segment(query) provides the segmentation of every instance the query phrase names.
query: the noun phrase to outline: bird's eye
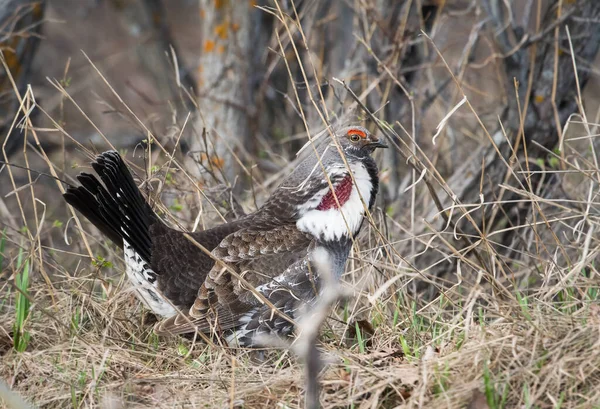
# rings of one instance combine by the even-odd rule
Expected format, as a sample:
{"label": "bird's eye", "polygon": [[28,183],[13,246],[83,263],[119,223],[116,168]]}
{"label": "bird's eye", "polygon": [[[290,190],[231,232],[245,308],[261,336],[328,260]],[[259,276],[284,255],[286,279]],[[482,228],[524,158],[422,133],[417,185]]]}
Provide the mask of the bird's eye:
{"label": "bird's eye", "polygon": [[350,137],[351,141],[354,142],[358,142],[360,140],[360,136],[357,134],[351,134]]}

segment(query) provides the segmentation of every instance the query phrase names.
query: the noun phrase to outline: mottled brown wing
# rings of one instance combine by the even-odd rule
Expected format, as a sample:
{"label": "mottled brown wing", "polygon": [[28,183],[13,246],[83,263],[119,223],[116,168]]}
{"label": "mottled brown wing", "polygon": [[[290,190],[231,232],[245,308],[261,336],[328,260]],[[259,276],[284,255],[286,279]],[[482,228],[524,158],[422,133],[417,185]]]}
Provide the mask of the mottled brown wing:
{"label": "mottled brown wing", "polygon": [[[214,265],[214,258],[205,252],[185,237],[183,232],[168,228],[162,223],[154,223],[150,228],[150,236],[152,237],[151,266],[154,271],[158,272],[158,283],[160,291],[177,306],[181,308],[189,308],[197,297],[199,289],[205,280],[208,272]],[[221,225],[216,228],[189,234],[211,252],[224,238],[245,225],[245,219]]]}
{"label": "mottled brown wing", "polygon": [[243,228],[225,237],[213,251],[213,255],[224,262],[231,263],[237,263],[276,254],[295,252],[307,247],[311,239],[309,235],[298,230],[294,224],[288,224],[262,230],[262,226],[254,225],[247,228]]}
{"label": "mottled brown wing", "polygon": [[[256,286],[280,274],[297,259],[295,255],[306,251],[310,243],[310,236],[299,231],[293,226],[281,226],[268,231],[258,231],[247,229],[241,230],[225,238],[213,252],[214,256],[223,262],[215,264],[208,274],[189,312],[190,316],[196,318],[203,317],[213,305],[224,306],[235,312],[240,302],[238,298],[244,286],[236,276],[231,274],[230,269],[243,276],[248,285]],[[268,260],[272,260],[275,255],[281,255],[281,260],[272,267],[265,268]],[[287,265],[282,264],[289,261]],[[257,270],[262,267],[262,271]]]}
{"label": "mottled brown wing", "polygon": [[[244,279],[254,287],[257,287],[270,281],[275,277],[279,275],[299,260],[307,256],[307,248],[302,248],[301,251],[274,255],[257,258],[249,261],[240,263],[240,270]],[[242,291],[242,285],[237,285],[233,290],[240,296],[240,300],[244,301],[244,297],[251,293]]]}
{"label": "mottled brown wing", "polygon": [[[251,303],[241,301],[236,293],[234,283],[231,279],[225,281],[232,276],[228,274],[218,278],[220,284],[215,288],[205,282],[200,291],[194,305],[188,312],[184,312],[161,322],[155,327],[155,332],[159,335],[168,334],[177,335],[197,331],[209,334],[216,331],[224,331],[236,327],[241,319],[252,307]],[[240,288],[241,293],[247,291]]]}
{"label": "mottled brown wing", "polygon": [[[307,256],[308,244],[298,251],[262,257],[256,259],[249,262],[238,263],[234,268],[243,281],[226,270],[206,280],[206,294],[201,298],[209,302],[204,304],[214,310],[216,305],[221,317],[246,313],[249,307],[256,304],[256,295],[247,288],[251,287],[255,289],[273,281],[273,278],[279,276],[293,265]],[[211,294],[215,294],[216,298],[211,298]],[[192,313],[195,317],[198,313]]]}
{"label": "mottled brown wing", "polygon": [[198,331],[209,334],[215,331],[230,333],[232,338],[237,340],[237,344],[244,346],[253,346],[257,344],[256,335],[263,334],[278,336],[286,336],[292,333],[293,325],[287,318],[296,319],[302,306],[313,303],[319,290],[319,281],[314,274],[307,257],[298,260],[287,268],[276,279],[272,279],[257,287],[259,293],[268,300],[278,311],[273,311],[270,305],[263,302],[247,290],[241,293],[239,304],[218,305],[208,311],[203,317],[195,318],[187,314],[170,318],[159,323],[155,328],[155,332],[160,335],[169,334],[180,334]]}
{"label": "mottled brown wing", "polygon": [[[184,314],[163,321],[155,330],[159,335],[165,333],[178,334],[196,331],[209,332],[213,329],[226,330],[236,326],[240,318],[254,307],[257,300],[253,293],[224,267],[222,263],[217,263],[211,270],[207,279],[203,284],[192,307]],[[228,266],[242,276],[247,283],[254,288],[269,282],[276,276],[281,274],[293,264],[306,257],[308,245],[297,252],[267,256]]]}

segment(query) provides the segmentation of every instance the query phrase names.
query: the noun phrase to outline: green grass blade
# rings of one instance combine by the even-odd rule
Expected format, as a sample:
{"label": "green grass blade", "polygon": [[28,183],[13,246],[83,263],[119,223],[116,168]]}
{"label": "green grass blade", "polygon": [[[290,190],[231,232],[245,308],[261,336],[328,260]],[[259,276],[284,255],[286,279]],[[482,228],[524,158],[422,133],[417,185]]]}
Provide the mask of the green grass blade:
{"label": "green grass blade", "polygon": [[28,299],[30,264],[28,258],[23,265],[23,250],[20,249],[17,260],[17,268],[18,272],[15,278],[16,287],[21,291],[16,292],[15,313],[16,314],[14,327],[13,346],[18,352],[22,352],[26,349],[30,339],[30,334],[24,329],[25,323],[29,313],[30,304]]}

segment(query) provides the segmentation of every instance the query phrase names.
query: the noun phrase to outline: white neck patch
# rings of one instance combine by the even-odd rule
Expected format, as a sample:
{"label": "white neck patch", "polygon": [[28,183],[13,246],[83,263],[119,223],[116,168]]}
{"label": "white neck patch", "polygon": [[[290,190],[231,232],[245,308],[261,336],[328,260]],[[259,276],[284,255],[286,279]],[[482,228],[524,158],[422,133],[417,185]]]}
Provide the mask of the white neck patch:
{"label": "white neck patch", "polygon": [[[364,217],[365,210],[361,197],[367,207],[371,199],[372,182],[369,174],[364,165],[360,162],[349,165],[354,177],[355,183],[352,188],[350,196],[346,203],[339,208],[333,208],[326,210],[309,210],[297,221],[296,226],[301,231],[326,240],[334,240],[342,238],[345,235],[352,235],[356,234]],[[316,201],[315,208],[320,201]]]}

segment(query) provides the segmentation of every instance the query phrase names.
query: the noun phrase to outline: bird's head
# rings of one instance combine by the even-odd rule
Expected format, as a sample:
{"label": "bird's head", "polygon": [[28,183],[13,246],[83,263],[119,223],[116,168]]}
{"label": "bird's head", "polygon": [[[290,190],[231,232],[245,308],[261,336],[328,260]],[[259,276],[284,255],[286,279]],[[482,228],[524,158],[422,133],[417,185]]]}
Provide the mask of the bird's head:
{"label": "bird's head", "polygon": [[354,158],[359,159],[372,154],[376,148],[385,148],[389,147],[376,136],[372,134],[365,128],[358,126],[352,126],[343,128],[336,132],[335,136],[346,157],[350,159]]}

